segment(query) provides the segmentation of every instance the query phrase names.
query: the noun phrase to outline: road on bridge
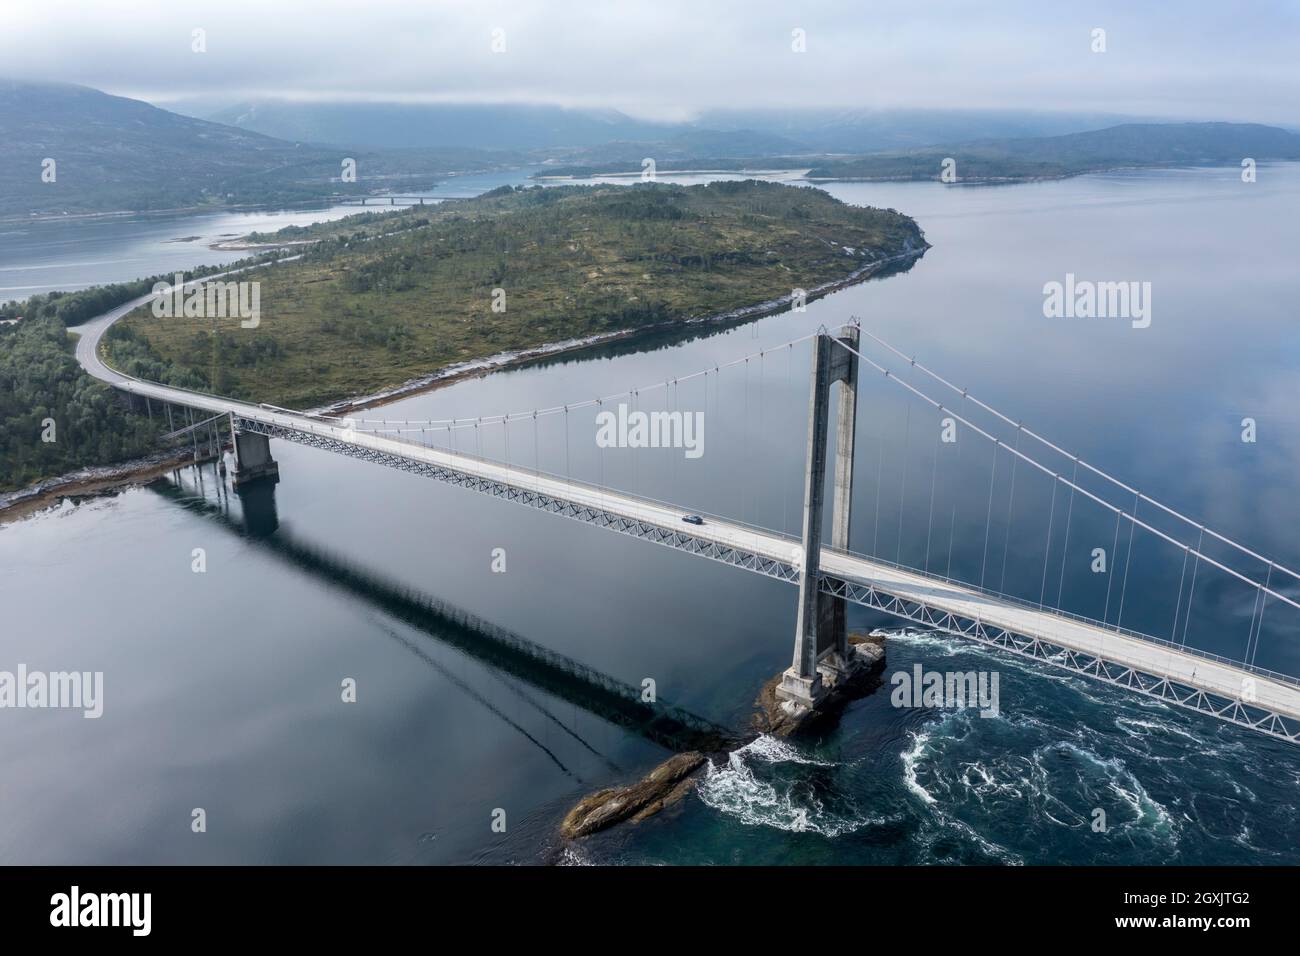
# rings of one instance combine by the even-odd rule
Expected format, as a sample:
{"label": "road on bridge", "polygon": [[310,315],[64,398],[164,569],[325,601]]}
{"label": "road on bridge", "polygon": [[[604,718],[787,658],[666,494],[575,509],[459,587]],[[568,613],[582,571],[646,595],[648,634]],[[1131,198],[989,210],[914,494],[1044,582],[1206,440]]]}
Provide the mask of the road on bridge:
{"label": "road on bridge", "polygon": [[[336,424],[334,420],[187,391],[134,379],[107,367],[97,352],[103,333],[117,320],[154,297],[146,294],[82,325],[75,355],[87,373],[122,390],[148,398],[217,414],[227,414],[283,432],[282,437],[301,436],[309,444],[336,443],[388,463],[411,462],[480,481],[479,489],[515,489],[528,504],[547,499],[623,522],[622,531],[630,524],[655,532],[638,534],[659,543],[711,557],[726,552],[728,563],[744,567],[746,558],[762,559],[768,570],[753,565],[748,568],[786,580],[797,579],[801,551],[798,539],[714,517],[699,526],[683,524],[684,510],[666,504],[449,450],[429,447]],[[1300,684],[1282,675],[1247,669],[1206,654],[1042,608],[1021,604],[974,588],[831,549],[822,550],[821,573],[864,592],[872,591],[980,623],[984,630],[999,629],[1173,682],[1228,701],[1242,701],[1300,724]],[[1281,732],[1257,728],[1300,743],[1295,726]],[[850,589],[848,599],[878,607]],[[1213,714],[1219,707],[1183,704]],[[770,567],[773,562],[785,572],[776,574]],[[1174,704],[1182,701],[1157,693]],[[1050,656],[1037,658],[1055,664]]]}

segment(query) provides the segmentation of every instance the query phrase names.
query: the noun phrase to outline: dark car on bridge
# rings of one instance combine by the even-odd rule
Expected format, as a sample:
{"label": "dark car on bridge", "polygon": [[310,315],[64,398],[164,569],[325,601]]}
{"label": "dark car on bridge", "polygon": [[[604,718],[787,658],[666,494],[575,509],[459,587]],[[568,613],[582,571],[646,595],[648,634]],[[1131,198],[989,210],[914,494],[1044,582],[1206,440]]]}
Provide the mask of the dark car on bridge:
{"label": "dark car on bridge", "polygon": [[696,525],[700,525],[704,524],[703,518],[697,515],[687,515],[682,518],[684,522]]}

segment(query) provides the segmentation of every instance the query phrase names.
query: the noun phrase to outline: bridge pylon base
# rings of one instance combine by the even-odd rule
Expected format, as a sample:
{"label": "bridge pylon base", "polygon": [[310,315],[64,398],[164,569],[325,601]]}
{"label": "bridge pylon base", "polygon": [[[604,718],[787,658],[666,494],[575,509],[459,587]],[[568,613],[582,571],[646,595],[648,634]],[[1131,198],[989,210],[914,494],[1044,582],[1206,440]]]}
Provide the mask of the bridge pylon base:
{"label": "bridge pylon base", "polygon": [[793,666],[782,673],[780,682],[775,689],[775,695],[779,700],[789,702],[810,710],[815,710],[819,702],[825,697],[826,689],[821,673],[817,672],[811,677],[800,677]]}
{"label": "bridge pylon base", "polygon": [[756,703],[759,709],[756,722],[760,730],[778,736],[789,736],[833,721],[849,702],[871,692],[878,686],[885,663],[884,638],[856,635],[850,637],[847,657],[830,653],[823,655],[813,679],[800,678],[792,667],[771,679],[763,688]]}
{"label": "bridge pylon base", "polygon": [[266,482],[277,483],[279,479],[278,463],[271,457],[268,437],[254,432],[241,431],[234,434],[234,449],[236,466],[233,472],[232,484],[237,491],[253,482]]}

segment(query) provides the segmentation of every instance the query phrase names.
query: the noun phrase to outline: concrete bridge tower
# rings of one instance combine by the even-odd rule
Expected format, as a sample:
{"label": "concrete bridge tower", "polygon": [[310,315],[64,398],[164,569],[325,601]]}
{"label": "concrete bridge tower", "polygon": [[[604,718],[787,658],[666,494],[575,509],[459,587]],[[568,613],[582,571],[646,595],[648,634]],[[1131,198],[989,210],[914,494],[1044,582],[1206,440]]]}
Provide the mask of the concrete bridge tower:
{"label": "concrete bridge tower", "polygon": [[858,349],[859,328],[851,324],[842,329],[837,341],[824,331],[814,339],[802,537],[803,564],[800,581],[793,662],[775,689],[777,697],[813,710],[826,692],[826,682],[833,683],[847,674],[853,663],[848,646],[846,600],[822,593],[819,588],[831,385],[839,383],[830,544],[833,548],[848,549],[854,458],[858,356],[838,343]]}
{"label": "concrete bridge tower", "polygon": [[238,490],[252,482],[267,479],[274,483],[279,481],[279,471],[278,464],[271,456],[268,437],[259,433],[237,429],[233,414],[230,420],[230,427],[235,464],[232,480],[233,487]]}

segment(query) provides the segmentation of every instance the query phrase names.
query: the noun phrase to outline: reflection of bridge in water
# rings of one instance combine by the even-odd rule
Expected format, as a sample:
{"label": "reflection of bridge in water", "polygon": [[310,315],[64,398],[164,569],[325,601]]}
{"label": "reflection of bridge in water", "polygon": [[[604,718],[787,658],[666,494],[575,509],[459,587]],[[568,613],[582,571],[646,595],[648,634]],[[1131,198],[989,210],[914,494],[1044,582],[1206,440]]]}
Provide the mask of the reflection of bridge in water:
{"label": "reflection of bridge in water", "polygon": [[[302,541],[283,528],[277,528],[273,486],[266,482],[252,487],[240,497],[245,519],[242,523],[230,515],[228,502],[215,503],[171,482],[150,486],[189,509],[217,518],[219,526],[254,541],[259,549],[291,564],[314,579],[355,596],[395,620],[411,626],[491,668],[496,674],[509,676],[673,751],[719,751],[738,739],[731,731],[663,700],[643,701],[642,689],[612,677],[425,592],[401,584],[330,551]],[[539,742],[419,647],[387,627],[388,634],[541,747]],[[527,694],[514,687],[511,691],[574,734]]]}
{"label": "reflection of bridge in water", "polygon": [[[176,433],[229,432],[236,460],[235,486],[247,488],[278,475],[269,440],[282,440],[383,465],[614,531],[793,584],[799,589],[793,659],[776,692],[790,708],[805,714],[820,707],[827,690],[854,666],[847,642],[846,606],[854,603],[1293,742],[1300,742],[1300,678],[1255,663],[1263,642],[1290,648],[1298,634],[1300,574],[1198,523],[1061,448],[853,324],[834,336],[823,328],[808,336],[683,377],[597,399],[503,415],[412,422],[312,414],[189,391],[128,377],[106,366],[98,354],[98,339],[113,321],[150,298],[142,297],[82,326],[76,354],[87,371],[131,396],[152,415],[184,410],[189,422]],[[569,413],[625,400],[635,406],[658,388],[666,406],[689,380],[707,383],[729,369],[745,369],[806,340],[812,344],[808,433],[789,436],[784,447],[806,449],[801,535],[795,536],[720,516],[684,524],[687,508],[574,477],[568,466]],[[930,517],[923,565],[884,558],[872,540],[870,554],[851,550],[849,534],[855,469],[855,426],[860,366],[883,374],[883,387],[907,392],[906,440],[914,416],[933,429],[934,452],[912,483],[923,489],[928,470]],[[931,559],[941,429],[959,430],[989,462],[987,506],[980,487],[971,523],[983,537],[983,561],[964,579],[952,576],[953,534],[949,533],[947,569]],[[984,586],[994,537],[994,501],[1000,467],[1011,474],[1002,555],[1004,579],[1012,522],[1035,517],[1030,482],[1038,482],[1046,532],[1041,562],[1027,577],[1043,584],[1035,595],[1012,595]],[[1092,617],[1066,607],[1064,584],[1072,532],[1085,506],[1101,514],[1113,570],[1105,574],[1105,607]],[[1136,546],[1158,548],[1159,579],[1167,580],[1174,618],[1167,637],[1123,625]],[[1215,603],[1232,606],[1244,632],[1240,656],[1211,653],[1187,642],[1196,599],[1205,605],[1210,588]],[[540,420],[558,421],[564,427],[564,474],[540,466],[538,429]],[[863,334],[903,361],[893,370],[860,350]],[[483,456],[483,435],[497,428],[504,437],[505,461]],[[366,589],[373,584],[322,556],[320,567]],[[898,521],[901,550],[909,448],[904,442]],[[510,452],[511,425],[531,429],[531,442]],[[838,382],[833,466],[828,468],[833,387]],[[510,638],[494,643],[507,667]],[[575,661],[555,662],[560,671],[582,673]],[[876,526],[880,523],[880,478],[876,478]],[[954,403],[945,406],[915,381]],[[429,604],[424,612],[459,614]],[[747,377],[744,417],[751,418]],[[824,511],[830,511],[829,534],[823,535]],[[594,671],[579,682],[601,684]]]}

